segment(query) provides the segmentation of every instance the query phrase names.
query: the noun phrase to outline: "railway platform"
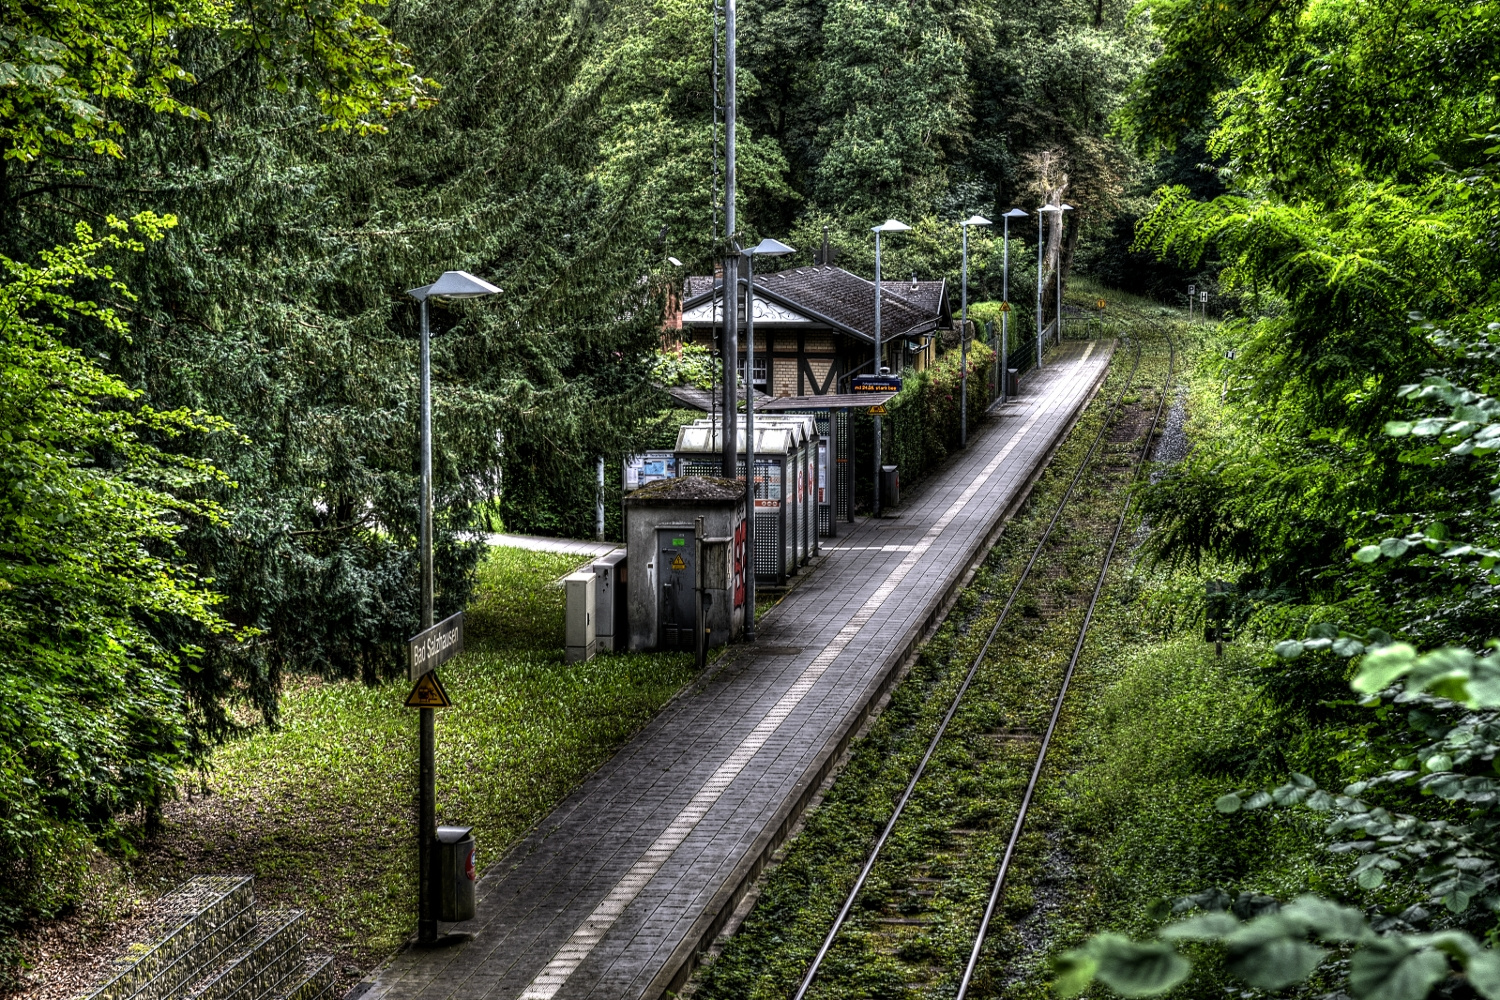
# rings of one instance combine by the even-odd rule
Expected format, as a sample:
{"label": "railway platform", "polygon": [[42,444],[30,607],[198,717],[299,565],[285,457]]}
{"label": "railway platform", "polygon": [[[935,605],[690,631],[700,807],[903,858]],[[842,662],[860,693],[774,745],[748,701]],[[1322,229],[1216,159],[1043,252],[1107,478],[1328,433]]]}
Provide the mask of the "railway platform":
{"label": "railway platform", "polygon": [[735,645],[482,877],[477,920],[442,927],[449,935],[445,947],[401,950],[373,974],[360,1000],[653,1000],[685,983],[699,953],[709,946],[917,645],[936,624],[1104,377],[1112,349],[1110,342],[1068,341],[1023,385],[1023,394],[970,434],[970,446],[907,498],[897,517],[863,520],[841,534],[805,578],[758,625],[758,643]]}

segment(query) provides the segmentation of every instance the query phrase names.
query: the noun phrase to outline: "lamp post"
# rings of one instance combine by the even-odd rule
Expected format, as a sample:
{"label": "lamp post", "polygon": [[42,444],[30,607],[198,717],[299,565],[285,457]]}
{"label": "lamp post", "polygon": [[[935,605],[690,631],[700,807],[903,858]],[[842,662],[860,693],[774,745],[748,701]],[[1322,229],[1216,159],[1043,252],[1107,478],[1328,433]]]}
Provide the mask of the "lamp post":
{"label": "lamp post", "polygon": [[1060,205],[1060,212],[1057,219],[1059,240],[1057,252],[1057,262],[1055,271],[1057,278],[1057,307],[1056,314],[1057,330],[1056,339],[1059,347],[1062,339],[1062,280],[1061,269],[1062,247],[1064,232],[1063,222],[1064,218],[1063,213],[1073,210],[1073,206],[1064,203]]}
{"label": "lamp post", "polygon": [[1043,321],[1044,250],[1045,238],[1045,221],[1049,213],[1056,213],[1060,215],[1061,211],[1057,206],[1043,205],[1037,210],[1038,224],[1038,268],[1036,298],[1036,360],[1038,369],[1042,368],[1044,326]]}
{"label": "lamp post", "polygon": [[746,584],[747,602],[745,616],[745,641],[754,641],[756,637],[755,624],[755,574],[754,541],[755,495],[754,415],[753,398],[754,390],[753,367],[754,343],[753,324],[753,263],[755,255],[778,256],[794,253],[795,249],[774,239],[766,238],[755,246],[744,250],[747,277],[745,302],[746,324],[746,384],[747,390],[745,450],[746,454],[747,512],[746,543]]}
{"label": "lamp post", "polygon": [[967,283],[968,227],[972,225],[987,226],[992,224],[989,220],[976,214],[961,223],[962,236],[961,325],[961,446],[966,446],[967,434],[967,348],[968,338],[967,315]]}
{"label": "lamp post", "polygon": [[[881,318],[881,304],[883,293],[881,282],[881,234],[907,231],[912,227],[893,219],[888,219],[883,223],[870,229],[875,235],[875,258],[874,373],[878,376],[885,373],[882,364]],[[881,517],[882,429],[883,419],[877,414],[874,419],[874,484],[873,517]]]}
{"label": "lamp post", "polygon": [[999,375],[1002,387],[998,393],[1003,402],[1006,397],[1008,369],[1008,315],[1009,309],[1008,286],[1008,227],[1012,218],[1027,218],[1029,213],[1016,207],[1003,214],[1003,255],[1002,278],[1001,347]]}
{"label": "lamp post", "polygon": [[[420,601],[421,627],[424,631],[434,625],[432,458],[429,299],[435,296],[445,298],[475,298],[498,294],[501,289],[464,271],[446,271],[432,284],[408,290],[408,294],[421,302],[421,322],[419,355],[420,457],[421,482],[419,516]],[[435,835],[435,727],[434,708],[420,708],[418,849],[419,867],[419,907],[418,938],[420,943],[429,944],[437,940],[432,848]]]}

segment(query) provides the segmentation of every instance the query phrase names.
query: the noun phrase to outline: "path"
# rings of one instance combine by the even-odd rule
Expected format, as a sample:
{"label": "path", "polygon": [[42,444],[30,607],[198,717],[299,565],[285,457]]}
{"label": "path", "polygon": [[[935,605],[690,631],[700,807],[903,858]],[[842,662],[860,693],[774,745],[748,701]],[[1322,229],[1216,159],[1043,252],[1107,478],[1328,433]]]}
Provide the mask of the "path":
{"label": "path", "polygon": [[484,541],[491,546],[510,547],[583,556],[603,556],[621,547],[621,543],[589,541],[551,537],[498,533],[483,534]]}
{"label": "path", "polygon": [[761,622],[759,642],[732,647],[713,670],[678,697],[486,874],[480,883],[479,919],[447,929],[473,937],[437,950],[402,950],[380,969],[363,1000],[654,1000],[684,982],[698,953],[711,941],[917,643],[945,611],[952,597],[1104,375],[1110,344],[1067,341],[1024,386],[1022,395],[972,435],[969,447],[907,499],[898,517],[848,525],[809,575]]}

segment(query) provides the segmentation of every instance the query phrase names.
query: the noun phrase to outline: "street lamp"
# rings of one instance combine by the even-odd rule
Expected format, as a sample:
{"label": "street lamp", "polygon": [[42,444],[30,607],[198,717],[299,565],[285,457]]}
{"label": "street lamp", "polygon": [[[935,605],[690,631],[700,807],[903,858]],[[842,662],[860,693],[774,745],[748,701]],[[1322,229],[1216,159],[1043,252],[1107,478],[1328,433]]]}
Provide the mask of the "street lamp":
{"label": "street lamp", "polygon": [[1010,308],[1008,296],[1008,229],[1011,219],[1025,218],[1029,216],[1027,212],[1018,208],[1013,208],[1002,215],[1004,221],[1003,228],[1002,307],[1001,318],[1001,347],[999,376],[1002,388],[997,393],[1004,402],[1006,396],[1008,369],[1008,313]]}
{"label": "street lamp", "polygon": [[[888,219],[883,223],[870,229],[875,235],[875,306],[874,327],[875,349],[874,374],[878,376],[884,373],[882,365],[881,318],[881,304],[883,293],[881,282],[881,234],[907,231],[912,227],[893,219]],[[882,418],[877,414],[874,420],[874,486],[873,517],[881,517],[882,428]]]}
{"label": "street lamp", "polygon": [[[422,303],[419,358],[420,453],[421,487],[419,518],[420,602],[422,631],[430,629],[434,623],[432,460],[429,298],[436,297],[455,299],[477,298],[501,293],[501,289],[465,271],[445,271],[435,283],[408,290],[408,294]],[[435,887],[433,876],[432,846],[435,835],[435,730],[434,708],[420,708],[418,853],[419,857],[419,943],[430,944],[436,940]]]}
{"label": "street lamp", "polygon": [[747,263],[746,304],[746,447],[747,519],[746,536],[746,584],[747,602],[745,616],[745,641],[754,641],[756,637],[755,624],[755,570],[754,547],[755,491],[754,415],[753,411],[754,395],[753,360],[755,344],[753,330],[753,263],[756,255],[779,256],[795,253],[795,249],[774,239],[766,238],[755,246],[742,251]]}
{"label": "street lamp", "polygon": [[1044,331],[1043,326],[1043,303],[1045,224],[1047,215],[1054,212],[1061,216],[1061,209],[1053,205],[1043,205],[1037,210],[1038,222],[1038,269],[1036,295],[1036,361],[1038,369],[1042,368],[1043,342]]}
{"label": "street lamp", "polygon": [[975,225],[988,226],[992,224],[989,220],[976,214],[961,223],[962,245],[961,340],[961,446],[966,446],[967,390],[967,348],[968,338],[967,315],[967,283],[968,227]]}
{"label": "street lamp", "polygon": [[[1056,270],[1057,280],[1057,309],[1056,313],[1057,327],[1057,342],[1060,347],[1062,336],[1062,286],[1061,265],[1063,234],[1063,215],[1059,214],[1057,221],[1058,225],[1059,239]],[[1060,205],[1061,212],[1073,211],[1073,206],[1064,203]]]}

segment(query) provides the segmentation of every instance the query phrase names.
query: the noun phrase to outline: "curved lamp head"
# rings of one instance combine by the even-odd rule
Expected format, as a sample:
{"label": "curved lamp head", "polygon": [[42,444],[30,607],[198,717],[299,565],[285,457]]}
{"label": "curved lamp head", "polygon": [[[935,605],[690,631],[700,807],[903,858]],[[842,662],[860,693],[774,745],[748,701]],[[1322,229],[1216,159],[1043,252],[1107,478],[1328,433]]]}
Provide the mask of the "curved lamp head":
{"label": "curved lamp head", "polygon": [[885,233],[906,231],[911,229],[911,227],[895,219],[888,219],[883,223],[870,229],[873,232],[881,232]]}
{"label": "curved lamp head", "polygon": [[1061,213],[1062,209],[1057,206],[1048,204],[1042,206],[1037,210],[1038,214],[1045,213]]}
{"label": "curved lamp head", "polygon": [[1024,210],[1018,208],[1014,208],[1004,213],[1002,217],[1012,219],[1029,217],[1029,213]]}
{"label": "curved lamp head", "polygon": [[667,260],[673,267],[682,267],[683,263],[674,256],[668,256]]}
{"label": "curved lamp head", "polygon": [[758,255],[777,256],[789,254],[796,252],[794,248],[777,240],[770,238],[765,238],[759,244],[743,251],[744,255]]}
{"label": "curved lamp head", "polygon": [[433,296],[449,298],[475,298],[501,293],[501,289],[465,271],[446,271],[432,284],[408,290],[408,294],[420,301]]}
{"label": "curved lamp head", "polygon": [[1060,205],[1061,211],[1069,211],[1074,210],[1074,207],[1068,204],[1064,203]]}
{"label": "curved lamp head", "polygon": [[992,225],[991,221],[977,214],[976,214],[961,223],[962,226],[969,226],[973,225],[984,226]]}

